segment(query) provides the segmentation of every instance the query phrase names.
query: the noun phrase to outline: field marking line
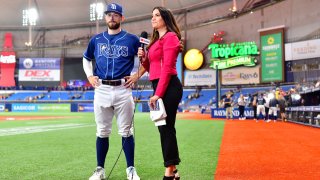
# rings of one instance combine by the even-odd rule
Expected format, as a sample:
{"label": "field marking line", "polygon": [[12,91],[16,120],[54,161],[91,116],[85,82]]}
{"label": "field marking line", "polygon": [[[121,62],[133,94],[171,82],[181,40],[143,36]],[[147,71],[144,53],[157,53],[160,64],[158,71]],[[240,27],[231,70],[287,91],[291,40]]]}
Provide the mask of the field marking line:
{"label": "field marking line", "polygon": [[68,124],[59,124],[55,125],[37,126],[20,127],[14,128],[8,128],[0,129],[0,137],[3,136],[17,135],[24,134],[28,134],[35,133],[52,131],[59,130],[71,129],[78,128],[95,126],[95,124],[82,124],[70,123]]}

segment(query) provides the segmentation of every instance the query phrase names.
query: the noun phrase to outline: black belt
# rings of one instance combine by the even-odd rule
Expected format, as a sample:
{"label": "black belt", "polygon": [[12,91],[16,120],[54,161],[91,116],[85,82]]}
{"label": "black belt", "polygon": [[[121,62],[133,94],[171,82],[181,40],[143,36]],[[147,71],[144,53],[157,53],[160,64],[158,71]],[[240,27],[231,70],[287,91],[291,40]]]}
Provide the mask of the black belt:
{"label": "black belt", "polygon": [[119,80],[102,80],[102,84],[106,85],[115,86],[120,86],[122,83],[121,79]]}

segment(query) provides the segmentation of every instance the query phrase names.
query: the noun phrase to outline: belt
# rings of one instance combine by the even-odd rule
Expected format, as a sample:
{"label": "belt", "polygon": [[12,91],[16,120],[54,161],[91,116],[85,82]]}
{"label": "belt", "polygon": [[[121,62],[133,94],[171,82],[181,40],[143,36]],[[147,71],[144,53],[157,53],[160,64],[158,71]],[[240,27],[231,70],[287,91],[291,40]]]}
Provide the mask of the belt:
{"label": "belt", "polygon": [[120,79],[118,80],[101,80],[102,84],[106,85],[115,86],[120,86],[122,84],[122,80]]}

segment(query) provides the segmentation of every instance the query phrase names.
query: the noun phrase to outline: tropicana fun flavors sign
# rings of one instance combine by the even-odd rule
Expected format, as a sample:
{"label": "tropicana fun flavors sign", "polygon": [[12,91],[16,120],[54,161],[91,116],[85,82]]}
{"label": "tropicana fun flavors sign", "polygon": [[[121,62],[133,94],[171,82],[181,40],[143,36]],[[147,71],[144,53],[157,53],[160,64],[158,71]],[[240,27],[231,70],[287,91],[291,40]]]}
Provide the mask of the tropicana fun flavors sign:
{"label": "tropicana fun flavors sign", "polygon": [[216,69],[216,67],[219,69],[225,69],[241,65],[248,66],[255,66],[255,65],[257,61],[254,56],[259,54],[258,49],[258,48],[255,42],[239,42],[241,43],[221,44],[210,44],[208,47],[209,50],[211,50],[211,62],[212,60],[210,67]]}

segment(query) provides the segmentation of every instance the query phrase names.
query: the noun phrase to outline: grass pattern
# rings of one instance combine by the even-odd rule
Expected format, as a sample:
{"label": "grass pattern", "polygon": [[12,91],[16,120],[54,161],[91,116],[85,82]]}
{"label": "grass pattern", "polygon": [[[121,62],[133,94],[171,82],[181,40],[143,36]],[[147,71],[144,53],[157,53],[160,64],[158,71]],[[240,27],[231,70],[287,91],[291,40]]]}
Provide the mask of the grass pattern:
{"label": "grass pattern", "polygon": [[[89,124],[93,126],[70,129],[64,129],[28,134],[5,136],[0,136],[0,179],[22,179],[26,180],[57,179],[70,179],[78,180],[90,177],[96,165],[95,146],[95,125],[93,113],[70,113],[58,115],[66,116],[66,119],[48,120],[8,121],[0,121],[0,130],[9,128],[39,126],[70,123]],[[178,168],[183,179],[194,180],[192,179],[211,180],[216,168],[221,141],[224,125],[224,121],[215,121],[183,120],[183,118],[177,120],[176,125],[180,157],[182,161]],[[164,170],[158,130],[150,120],[147,113],[136,113],[134,119],[136,148],[135,157],[135,163],[139,176],[144,180],[162,179]],[[120,151],[121,145],[121,138],[117,133],[116,121],[114,119],[112,134],[110,137],[110,145],[105,167],[108,175]],[[123,152],[120,158],[110,177],[110,180],[126,179],[125,169],[126,164]],[[36,114],[24,113],[2,113],[0,116],[26,115],[30,116]],[[57,115],[57,114],[39,113],[37,115]]]}

